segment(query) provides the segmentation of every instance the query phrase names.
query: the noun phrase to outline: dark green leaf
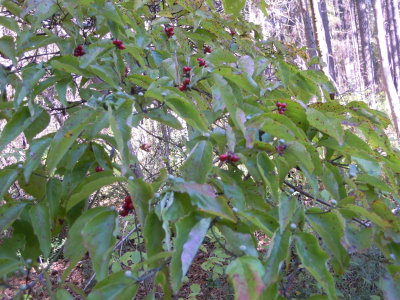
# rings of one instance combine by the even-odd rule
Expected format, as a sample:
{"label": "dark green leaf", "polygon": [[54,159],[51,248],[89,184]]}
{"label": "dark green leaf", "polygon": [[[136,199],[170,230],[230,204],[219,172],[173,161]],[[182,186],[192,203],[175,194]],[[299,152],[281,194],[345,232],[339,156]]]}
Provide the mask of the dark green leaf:
{"label": "dark green leaf", "polygon": [[83,243],[89,251],[92,261],[94,270],[96,273],[96,279],[101,280],[107,276],[110,257],[115,241],[114,233],[116,226],[116,215],[115,211],[105,211],[91,218],[83,228],[81,232]]}
{"label": "dark green leaf", "polygon": [[312,235],[308,233],[302,232],[296,234],[296,249],[298,256],[299,256],[303,266],[305,267],[324,289],[328,296],[329,300],[337,300],[336,290],[333,277],[329,271],[327,265],[327,261],[329,257],[321,248],[318,243],[317,239]]}
{"label": "dark green leaf", "polygon": [[41,204],[33,205],[29,211],[30,213],[31,223],[35,233],[39,241],[41,251],[46,259],[49,257],[51,246],[51,234],[50,215],[47,207]]}
{"label": "dark green leaf", "polygon": [[184,163],[181,169],[182,173],[183,173],[182,177],[187,181],[193,181],[197,183],[202,184],[206,182],[208,175],[212,168],[212,146],[211,142],[202,140],[196,144],[196,145],[191,151],[189,156]]}

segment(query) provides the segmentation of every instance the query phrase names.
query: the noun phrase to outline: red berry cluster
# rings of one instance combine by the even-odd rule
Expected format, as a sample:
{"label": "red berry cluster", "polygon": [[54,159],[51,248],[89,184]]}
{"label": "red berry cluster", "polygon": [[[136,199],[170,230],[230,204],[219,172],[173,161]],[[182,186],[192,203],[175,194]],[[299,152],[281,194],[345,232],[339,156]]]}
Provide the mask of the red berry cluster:
{"label": "red berry cluster", "polygon": [[173,36],[174,34],[174,27],[165,27],[165,28],[164,30],[168,37],[169,38]]}
{"label": "red berry cluster", "polygon": [[230,34],[232,37],[237,34],[236,33],[233,29],[232,29],[230,29]]}
{"label": "red berry cluster", "polygon": [[185,91],[190,83],[190,73],[192,69],[192,68],[188,66],[184,66],[186,67],[183,67],[184,76],[186,77],[183,82],[179,87],[180,92],[181,91]]}
{"label": "red berry cluster", "polygon": [[134,208],[132,200],[130,195],[129,195],[125,197],[123,207],[122,205],[122,210],[119,212],[120,216],[124,216],[123,217],[127,216],[130,212],[134,210]]}
{"label": "red berry cluster", "polygon": [[117,49],[124,50],[125,48],[125,47],[122,41],[120,40],[114,40],[113,43],[116,47]]}
{"label": "red berry cluster", "polygon": [[283,113],[287,110],[286,105],[287,107],[286,103],[277,102],[276,105],[278,109],[278,113],[281,114],[285,114]]}
{"label": "red berry cluster", "polygon": [[103,172],[104,170],[102,167],[98,166],[95,168],[95,172]]}
{"label": "red berry cluster", "polygon": [[219,160],[223,162],[227,161],[228,162],[238,162],[240,159],[241,158],[234,153],[228,152],[229,153],[222,154],[219,156]]}
{"label": "red berry cluster", "polygon": [[201,58],[197,58],[198,63],[199,61],[199,66],[202,67],[207,67],[208,66],[205,61],[205,60]]}
{"label": "red berry cluster", "polygon": [[204,50],[203,48],[204,54],[211,53],[212,53],[212,51],[211,47],[208,46],[204,46]]}
{"label": "red berry cluster", "polygon": [[75,48],[74,52],[74,56],[77,57],[85,55],[86,53],[83,49],[83,45],[79,45]]}
{"label": "red berry cluster", "polygon": [[274,148],[276,149],[276,150],[279,156],[282,156],[284,152],[284,150],[288,147],[284,144],[280,144]]}

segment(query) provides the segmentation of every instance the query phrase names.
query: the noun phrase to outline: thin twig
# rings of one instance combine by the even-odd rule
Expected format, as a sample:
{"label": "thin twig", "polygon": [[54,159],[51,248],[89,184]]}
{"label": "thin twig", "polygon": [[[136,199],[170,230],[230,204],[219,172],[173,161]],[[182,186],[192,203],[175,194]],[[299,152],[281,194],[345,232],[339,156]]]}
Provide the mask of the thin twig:
{"label": "thin twig", "polygon": [[[285,184],[293,189],[298,192],[309,198],[314,200],[322,204],[331,208],[334,208],[334,206],[322,200],[315,197],[303,190],[297,187],[286,181],[284,181]],[[361,220],[357,218],[352,218],[352,220],[366,227],[370,227],[370,224]]]}

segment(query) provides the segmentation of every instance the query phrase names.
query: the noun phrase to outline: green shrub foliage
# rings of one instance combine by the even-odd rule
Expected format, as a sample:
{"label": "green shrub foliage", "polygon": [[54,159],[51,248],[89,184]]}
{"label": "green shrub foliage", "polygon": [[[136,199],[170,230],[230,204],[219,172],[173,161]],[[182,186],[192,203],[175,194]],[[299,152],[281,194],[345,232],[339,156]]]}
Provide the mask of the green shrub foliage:
{"label": "green shrub foliage", "polygon": [[[226,14],[222,14],[212,1],[131,1],[90,0],[86,1],[17,1],[3,0],[2,5],[7,12],[0,17],[0,22],[11,34],[0,38],[2,59],[0,71],[0,117],[4,125],[0,139],[2,154],[22,134],[27,145],[18,162],[0,169],[0,229],[5,234],[0,249],[0,272],[4,281],[31,260],[35,266],[39,256],[46,260],[53,255],[52,241],[62,230],[67,232],[63,254],[72,264],[63,274],[63,281],[77,262],[89,251],[97,282],[88,299],[129,299],[134,297],[142,280],[153,280],[153,287],[161,286],[165,300],[177,293],[191,264],[208,233],[217,232],[230,258],[225,271],[234,289],[236,299],[284,299],[279,291],[281,282],[293,269],[302,268],[314,277],[321,288],[321,299],[338,299],[334,280],[346,271],[353,253],[377,246],[386,258],[387,273],[380,282],[387,299],[399,299],[400,249],[400,221],[392,211],[399,202],[400,155],[392,147],[384,131],[391,123],[385,115],[371,109],[363,102],[351,102],[344,105],[328,96],[336,91],[325,75],[314,68],[299,68],[295,62],[307,65],[305,52],[271,39],[263,40],[258,26],[244,21],[239,14],[246,1],[222,0]],[[88,197],[103,187],[115,184],[123,185],[129,192],[146,248],[145,261],[128,273],[123,270],[112,272],[109,266],[118,231],[118,213],[114,208],[88,205]],[[187,138],[184,145],[185,159],[171,158],[180,165],[174,175],[161,168],[158,177],[147,181],[140,175],[140,159],[132,143],[132,131],[146,119],[171,127]],[[258,249],[255,232],[270,238],[266,253]],[[72,297],[66,290],[58,289],[56,295],[64,300]],[[54,126],[56,113],[64,118],[61,126]],[[15,185],[23,192],[19,197],[11,197]]]}

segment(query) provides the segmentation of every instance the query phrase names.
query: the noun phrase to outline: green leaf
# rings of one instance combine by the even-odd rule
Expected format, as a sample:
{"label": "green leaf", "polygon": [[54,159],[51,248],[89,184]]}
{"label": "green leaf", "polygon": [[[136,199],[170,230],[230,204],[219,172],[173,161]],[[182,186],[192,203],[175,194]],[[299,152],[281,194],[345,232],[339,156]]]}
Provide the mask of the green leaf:
{"label": "green leaf", "polygon": [[35,233],[39,241],[41,251],[46,259],[49,257],[51,246],[51,234],[50,215],[48,209],[44,205],[40,204],[35,204],[37,205],[33,205],[29,211],[31,220],[31,223]]}
{"label": "green leaf", "polygon": [[14,38],[11,36],[4,36],[0,38],[0,48],[2,53],[7,57],[12,60],[13,65],[16,66],[17,66],[16,54],[14,42]]}
{"label": "green leaf", "polygon": [[61,202],[62,192],[62,184],[60,180],[56,178],[50,178],[47,184],[46,191],[46,201],[49,208],[49,213],[51,218],[55,218],[57,215],[59,211]]}
{"label": "green leaf", "polygon": [[[106,50],[106,48],[104,47],[100,47],[97,45],[93,45],[95,46],[89,46],[87,49],[87,51],[84,57],[85,59],[80,61],[80,65],[79,63],[80,68],[85,69],[93,63],[102,52]],[[111,42],[110,45],[109,47],[111,47]]]}
{"label": "green leaf", "polygon": [[94,192],[105,186],[112,184],[116,182],[120,182],[127,181],[125,177],[114,177],[111,171],[104,171],[102,172],[94,173],[86,178],[74,191],[67,203],[66,209],[69,210],[81,201],[85,199]]}
{"label": "green leaf", "polygon": [[109,299],[134,299],[137,291],[139,287],[139,285],[135,283],[135,279],[131,277],[125,276],[125,271],[120,271],[110,275],[103,280],[97,283],[87,298],[88,300]]}
{"label": "green leaf", "polygon": [[10,186],[14,183],[18,176],[19,172],[19,170],[18,169],[10,168],[5,168],[7,169],[0,170],[0,183],[1,181],[0,190],[0,199],[3,199],[3,197],[7,192]]}
{"label": "green leaf", "polygon": [[226,269],[226,273],[228,274],[229,278],[233,285],[235,290],[235,299],[238,300],[246,299],[249,300],[254,300],[261,299],[260,297],[265,287],[262,281],[262,279],[264,272],[264,267],[262,263],[255,257],[251,256],[243,256],[236,259],[229,264]]}
{"label": "green leaf", "polygon": [[336,290],[335,286],[334,279],[328,269],[327,265],[327,261],[329,257],[321,248],[318,243],[317,239],[312,235],[308,233],[302,232],[296,234],[296,250],[302,264],[311,274],[318,282],[323,288],[327,294],[330,300],[337,300]]}
{"label": "green leaf", "polygon": [[24,130],[25,137],[27,138],[28,143],[31,143],[32,139],[38,134],[42,132],[42,131],[46,129],[50,122],[50,116],[46,111],[39,109],[38,109],[37,113],[36,111],[34,118],[35,116],[34,122]]}
{"label": "green leaf", "polygon": [[232,252],[238,256],[245,254],[246,255],[257,257],[258,255],[255,242],[253,237],[248,226],[240,223],[240,226],[236,226],[232,227],[220,224],[216,225],[223,235],[232,250]]}
{"label": "green leaf", "polygon": [[5,276],[10,273],[13,272],[15,272],[19,267],[23,266],[23,263],[19,260],[8,258],[0,258],[0,276]]}
{"label": "green leaf", "polygon": [[34,87],[45,74],[46,72],[45,68],[40,64],[35,64],[33,65],[28,65],[23,69],[22,74],[22,84],[20,88],[16,90],[16,94],[14,100],[14,107],[19,107],[25,97],[31,98],[32,90]]}
{"label": "green leaf", "polygon": [[80,134],[85,130],[90,122],[93,121],[96,114],[95,112],[87,109],[81,109],[76,112],[66,121],[64,125],[56,134],[52,142],[51,143],[49,152],[47,158],[47,165],[49,173],[53,173],[56,168],[58,164],[64,156]]}
{"label": "green leaf", "polygon": [[15,32],[15,33],[19,33],[20,31],[17,21],[16,22],[15,18],[11,18],[3,16],[0,16],[0,25],[4,26],[6,28]]}
{"label": "green leaf", "polygon": [[101,280],[107,276],[110,257],[115,241],[114,233],[116,226],[116,212],[108,210],[101,213],[93,217],[83,228],[81,232],[83,243],[89,251],[93,264],[93,268],[96,273],[96,279]]}
{"label": "green leaf", "polygon": [[344,132],[339,120],[329,116],[317,110],[312,108],[308,108],[306,114],[307,112],[307,118],[311,126],[315,127],[318,130],[331,136],[337,140],[340,146],[344,144]]}
{"label": "green leaf", "polygon": [[211,218],[202,218],[193,213],[178,221],[176,224],[177,235],[175,243],[175,250],[172,259],[170,268],[171,268],[172,289],[176,292],[178,291],[187,272],[206,234],[211,223]]}
{"label": "green leaf", "polygon": [[342,275],[349,263],[349,256],[346,250],[341,244],[344,234],[345,222],[342,216],[339,215],[337,211],[329,212],[325,212],[316,208],[312,208],[307,211],[306,215],[307,219],[310,223],[314,230],[321,236],[329,251],[333,254],[334,258],[333,262],[333,266],[336,272],[340,275]]}
{"label": "green leaf", "polygon": [[0,151],[2,150],[12,141],[20,134],[29,127],[36,122],[39,117],[42,116],[42,109],[39,109],[32,117],[28,107],[24,106],[15,113],[10,121],[8,121],[1,134],[0,141]]}
{"label": "green leaf", "polygon": [[236,219],[231,209],[224,198],[220,197],[216,197],[214,190],[210,185],[191,183],[184,183],[176,186],[176,190],[183,193],[186,193],[190,196],[192,204],[196,206],[200,211],[208,213],[217,216],[225,218],[235,223]]}
{"label": "green leaf", "polygon": [[381,280],[380,285],[383,292],[386,300],[396,300],[400,298],[400,294],[399,275],[399,266],[396,266],[392,269],[396,269],[397,273],[398,274],[385,274]]}
{"label": "green leaf", "polygon": [[246,2],[246,0],[222,0],[223,5],[226,13],[230,13],[236,16],[239,16],[241,11],[243,8]]}
{"label": "green leaf", "polygon": [[194,105],[185,99],[181,97],[173,96],[172,95],[166,98],[166,103],[170,108],[187,122],[191,126],[201,131],[207,131],[208,126],[206,121],[204,117],[199,112],[195,105]]}
{"label": "green leaf", "polygon": [[[162,223],[154,212],[152,212],[147,216],[143,234],[145,240],[147,252],[147,259],[151,259],[159,254],[163,252],[163,242],[165,235],[162,227]],[[153,262],[148,264],[150,268],[156,268],[158,264],[157,260]]]}
{"label": "green leaf", "polygon": [[197,143],[190,153],[188,157],[181,168],[182,176],[186,181],[193,181],[197,183],[202,184],[206,182],[208,175],[212,168],[212,159],[213,155],[212,146],[211,142],[203,140]]}
{"label": "green leaf", "polygon": [[182,126],[178,119],[176,118],[172,115],[168,113],[164,112],[165,111],[161,109],[157,109],[151,111],[146,114],[146,117],[148,117],[153,120],[159,121],[161,123],[171,127],[175,129],[180,130],[182,129]]}
{"label": "green leaf", "polygon": [[297,199],[294,197],[289,197],[284,194],[283,193],[279,203],[279,217],[280,231],[281,235],[286,229],[290,222],[291,223],[297,207]]}
{"label": "green leaf", "polygon": [[117,74],[114,69],[110,66],[105,65],[91,64],[91,65],[86,68],[86,69],[94,74],[102,80],[107,83],[112,87],[116,89],[119,87],[118,82],[116,82],[114,78],[117,78]]}
{"label": "green leaf", "polygon": [[74,299],[70,293],[66,290],[62,288],[58,288],[56,291],[55,296],[55,300],[72,300]]}
{"label": "green leaf", "polygon": [[138,214],[139,220],[141,224],[144,224],[147,216],[149,212],[150,205],[149,204],[154,195],[154,191],[152,185],[146,182],[141,178],[133,180],[129,180],[128,185],[129,191],[132,198],[133,203],[135,210]]}
{"label": "green leaf", "polygon": [[109,212],[109,209],[104,207],[97,207],[87,211],[78,218],[73,224],[70,229],[68,233],[68,238],[65,245],[64,255],[70,260],[70,264],[66,271],[63,273],[62,280],[65,280],[74,267],[76,263],[80,260],[85,253],[86,249],[83,242],[83,236],[81,235],[81,231],[84,227],[92,219],[96,216],[105,212]]}
{"label": "green leaf", "polygon": [[128,171],[131,163],[133,164],[135,159],[130,152],[128,147],[128,143],[131,138],[131,129],[128,121],[132,113],[132,105],[126,101],[118,110],[112,111],[110,107],[108,111],[109,121],[110,125],[117,143],[118,149],[122,159],[121,175],[125,175]]}
{"label": "green leaf", "polygon": [[16,202],[18,203],[13,202],[15,203],[10,203],[0,206],[0,232],[2,232],[13,222],[17,219],[27,204],[28,203],[22,202]]}
{"label": "green leaf", "polygon": [[270,187],[273,197],[276,202],[278,202],[280,197],[279,190],[279,185],[278,178],[276,172],[276,167],[272,160],[271,160],[265,152],[261,152],[257,154],[257,164],[258,170],[260,173],[265,184]]}
{"label": "green leaf", "polygon": [[368,211],[368,210],[362,207],[350,204],[348,204],[343,206],[340,210],[348,210],[366,218],[370,221],[383,228],[389,228],[393,226],[388,221],[383,219],[376,214],[376,213]]}
{"label": "green leaf", "polygon": [[289,249],[290,239],[291,234],[289,230],[285,230],[282,234],[278,229],[274,234],[271,240],[271,243],[268,248],[268,252],[266,258],[266,267],[264,276],[263,281],[267,286],[270,286],[277,282],[280,276],[280,270],[283,263],[287,257],[289,253]]}
{"label": "green leaf", "polygon": [[[86,77],[93,77],[90,72],[86,71],[86,70],[79,67],[79,59],[76,57],[69,55],[64,55],[62,56],[53,58],[50,62],[51,66],[55,69],[71,74],[75,74]],[[84,55],[82,58],[84,59]]]}

